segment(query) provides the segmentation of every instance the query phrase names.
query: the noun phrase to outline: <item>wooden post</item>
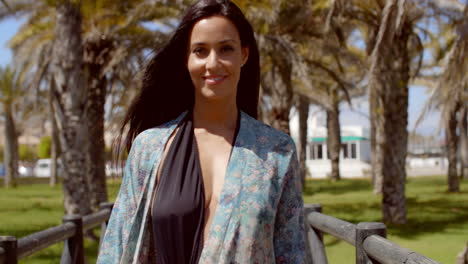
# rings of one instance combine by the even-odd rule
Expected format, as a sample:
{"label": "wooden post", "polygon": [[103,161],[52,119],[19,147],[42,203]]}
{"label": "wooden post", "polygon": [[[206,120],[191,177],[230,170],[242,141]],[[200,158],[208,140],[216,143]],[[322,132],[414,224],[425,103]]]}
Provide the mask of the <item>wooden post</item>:
{"label": "wooden post", "polygon": [[323,235],[321,231],[317,229],[311,227],[311,226],[308,222],[308,215],[313,212],[322,213],[322,208],[320,204],[305,204],[304,207],[305,223],[306,227],[305,228],[307,235],[306,245],[307,247],[307,257],[309,261],[313,264],[326,264],[328,263],[325,251],[323,240]]}
{"label": "wooden post", "polygon": [[[102,222],[101,225],[101,231],[100,238],[99,249],[101,246],[101,244],[104,238],[104,237],[107,227],[109,220],[108,218],[107,220]],[[108,209],[112,212],[113,204],[114,203],[104,202],[102,203],[100,203],[100,211]]]}
{"label": "wooden post", "polygon": [[12,236],[0,236],[0,248],[3,248],[5,251],[5,255],[4,260],[5,260],[4,264],[16,264],[18,263],[17,250],[17,241],[16,237]]}
{"label": "wooden post", "polygon": [[[356,264],[366,264],[379,263],[372,260],[368,256],[364,249],[363,244],[364,240],[369,236],[373,235],[377,235],[381,236],[385,238],[386,236],[386,227],[383,223],[375,222],[362,222],[357,225],[356,230],[356,241],[355,245],[356,251]],[[381,249],[384,250],[386,249]]]}
{"label": "wooden post", "polygon": [[63,223],[73,223],[75,226],[75,234],[71,237],[65,241],[60,264],[84,264],[84,260],[83,229],[83,223],[81,215],[65,215],[63,218]]}
{"label": "wooden post", "polygon": [[468,242],[467,242],[465,247],[462,252],[460,252],[457,256],[456,260],[456,264],[468,264]]}

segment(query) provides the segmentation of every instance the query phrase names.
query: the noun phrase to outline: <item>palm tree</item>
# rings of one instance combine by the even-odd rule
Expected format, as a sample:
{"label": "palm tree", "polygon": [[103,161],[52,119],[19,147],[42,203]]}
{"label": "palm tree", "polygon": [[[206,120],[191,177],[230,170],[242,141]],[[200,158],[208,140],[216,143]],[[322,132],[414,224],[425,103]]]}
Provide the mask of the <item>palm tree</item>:
{"label": "palm tree", "polygon": [[[437,85],[433,91],[432,95],[426,105],[424,112],[433,107],[437,107],[441,109],[442,117],[445,121],[445,132],[447,149],[448,167],[448,192],[459,192],[459,178],[457,175],[457,155],[460,144],[462,157],[465,158],[467,145],[466,140],[466,113],[468,97],[468,77],[465,75],[468,70],[468,63],[466,58],[468,57],[468,34],[466,30],[468,26],[468,3],[467,3],[459,19],[455,24],[459,25],[450,51],[446,56],[446,63],[442,74]],[[463,169],[463,161],[461,165]]]}
{"label": "palm tree", "polygon": [[303,94],[309,98],[310,102],[320,106],[326,113],[328,155],[330,159],[332,167],[330,178],[335,181],[340,179],[339,167],[341,146],[341,137],[339,116],[340,112],[339,105],[345,101],[351,104],[351,98],[363,95],[365,91],[360,83],[364,77],[365,69],[363,61],[364,54],[349,40],[356,27],[353,23],[341,24],[342,17],[340,15],[330,16],[336,9],[336,2],[330,6],[325,4],[309,8],[312,15],[308,15],[309,25],[319,25],[321,21],[327,21],[324,26],[314,30],[309,29],[303,34],[294,37],[300,48],[304,62],[305,74],[299,74],[296,78],[299,87],[298,92]]}
{"label": "palm tree", "polygon": [[[143,50],[157,48],[167,36],[158,32],[153,32],[140,25],[140,22],[155,19],[164,20],[177,14],[180,10],[171,5],[145,1],[117,2],[106,3],[105,6],[96,1],[86,1],[83,5],[84,16],[93,22],[84,24],[84,60],[88,78],[87,117],[88,115],[89,142],[95,142],[88,146],[87,165],[88,185],[91,191],[91,199],[92,205],[96,210],[100,203],[107,201],[107,193],[105,180],[104,137],[104,119],[105,115],[104,106],[110,85],[108,81],[117,79],[112,76],[131,78],[132,74],[138,71],[136,67],[141,67],[143,63]],[[108,24],[112,20],[115,24]]]}
{"label": "palm tree", "polygon": [[369,86],[371,90],[371,115],[375,128],[375,151],[373,155],[377,165],[374,172],[378,175],[382,175],[382,187],[383,199],[382,203],[383,221],[400,225],[406,223],[406,206],[405,191],[406,171],[405,166],[407,149],[408,97],[408,84],[410,76],[410,59],[408,49],[408,42],[412,33],[412,25],[408,13],[408,7],[404,1],[396,0],[387,1],[382,12],[382,16],[371,58],[372,62],[370,73]]}
{"label": "palm tree", "polygon": [[[111,93],[113,102],[118,97],[114,91],[122,92],[121,97],[116,100],[121,100],[130,86],[130,81],[144,62],[144,52],[158,47],[167,36],[159,32],[154,32],[142,26],[141,21],[151,21],[156,19],[164,23],[179,11],[174,5],[165,5],[148,1],[135,0],[130,2],[86,1],[81,1],[81,11],[84,17],[82,24],[83,54],[83,62],[87,85],[87,98],[85,106],[88,128],[88,142],[95,142],[88,145],[86,152],[87,176],[86,181],[89,187],[92,207],[96,210],[100,202],[107,201],[107,194],[105,182],[104,161],[104,104]],[[23,0],[23,5],[18,1],[11,7],[17,13],[26,13],[30,15],[27,22],[11,41],[17,60],[27,65],[36,72],[35,84],[36,88],[50,73],[50,59],[52,55],[51,43],[54,35],[51,29],[55,23],[55,11],[53,2],[39,1],[33,3]],[[35,5],[35,9],[27,9],[28,5]]]}
{"label": "palm tree", "polygon": [[269,66],[261,78],[261,82],[264,96],[268,96],[269,101],[268,118],[269,124],[273,127],[288,134],[290,133],[289,122],[289,116],[293,101],[292,70],[292,60],[286,56],[287,52],[285,51],[286,47],[282,46],[283,42],[275,36],[262,36],[262,39],[260,47],[261,52],[263,52],[262,64]]}
{"label": "palm tree", "polygon": [[420,38],[417,33],[426,30],[416,23],[425,18],[425,2],[398,0],[386,1],[384,5],[383,1],[369,1],[356,0],[344,2],[340,1],[341,7],[340,11],[346,19],[345,22],[352,21],[359,24],[358,28],[366,38],[366,50],[370,57],[371,62],[368,81],[371,125],[372,172],[374,184],[374,192],[383,193],[382,208],[384,222],[399,224],[405,223],[406,219],[405,192],[405,181],[406,177],[405,164],[407,148],[408,88],[409,80],[418,75],[422,65],[423,46]]}
{"label": "palm tree", "polygon": [[53,47],[54,53],[51,64],[51,67],[54,73],[55,91],[53,91],[53,103],[55,114],[55,119],[60,131],[59,136],[60,142],[63,152],[61,157],[64,170],[63,179],[64,201],[65,209],[67,214],[79,214],[86,215],[91,211],[89,200],[85,195],[88,193],[84,168],[86,164],[87,128],[87,121],[85,116],[86,86],[82,71],[83,61],[83,49],[81,37],[81,14],[79,5],[69,1],[60,1],[57,5],[57,11],[55,27],[55,38]]}
{"label": "palm tree", "polygon": [[21,91],[21,80],[16,72],[9,67],[3,68],[0,67],[0,102],[3,112],[5,134],[4,161],[6,169],[6,173],[4,185],[8,188],[11,187],[16,187],[16,180],[18,172],[18,135],[15,123],[14,114],[14,104],[19,98]]}
{"label": "palm tree", "polygon": [[[322,8],[328,1],[323,1],[319,4],[300,1],[277,1],[270,4],[269,8],[255,9],[254,23],[257,28],[260,49],[262,53],[262,93],[263,105],[262,112],[267,122],[273,126],[288,133],[289,129],[289,112],[293,102],[294,94],[306,97],[308,101],[319,105],[324,108],[327,113],[330,152],[333,168],[332,179],[339,179],[339,154],[341,148],[339,122],[339,110],[338,106],[341,101],[350,99],[348,90],[354,87],[357,81],[362,74],[355,70],[355,65],[360,65],[358,57],[346,48],[346,39],[352,31],[350,26],[338,26],[334,24],[329,30],[319,26],[321,21],[326,20],[327,10]],[[305,164],[305,135],[305,131],[301,131],[299,154],[301,164]],[[347,73],[354,72],[343,77]]]}

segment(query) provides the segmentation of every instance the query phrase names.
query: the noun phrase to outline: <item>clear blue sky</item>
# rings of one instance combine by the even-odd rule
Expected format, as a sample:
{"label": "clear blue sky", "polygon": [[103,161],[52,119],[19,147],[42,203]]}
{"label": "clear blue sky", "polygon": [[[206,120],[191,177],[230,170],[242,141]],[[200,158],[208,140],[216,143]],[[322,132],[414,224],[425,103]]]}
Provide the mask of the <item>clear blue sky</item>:
{"label": "clear blue sky", "polygon": [[[0,66],[4,66],[11,63],[11,52],[7,45],[8,40],[17,32],[22,21],[19,21],[15,19],[8,19],[0,22]],[[428,99],[427,90],[423,87],[411,86],[409,94],[409,124],[408,129],[412,130],[414,128],[414,124],[419,115],[424,103]],[[343,125],[359,125],[368,126],[368,121],[365,115],[368,115],[368,109],[366,101],[361,103],[355,103],[354,109],[365,114],[362,115],[348,109],[348,107],[343,107],[341,116],[340,117]],[[439,113],[432,113],[422,122],[416,131],[419,133],[426,135],[436,135],[439,122]]]}
{"label": "clear blue sky", "polygon": [[10,63],[11,59],[11,53],[7,45],[8,40],[16,33],[19,28],[20,24],[16,19],[7,19],[0,22],[0,66],[4,66]]}

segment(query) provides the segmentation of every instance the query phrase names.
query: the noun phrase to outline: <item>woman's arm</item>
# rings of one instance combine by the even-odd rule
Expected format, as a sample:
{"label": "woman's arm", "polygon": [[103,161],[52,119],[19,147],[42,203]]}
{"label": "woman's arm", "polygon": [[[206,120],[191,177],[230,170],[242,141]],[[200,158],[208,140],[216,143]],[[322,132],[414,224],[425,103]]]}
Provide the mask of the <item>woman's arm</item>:
{"label": "woman's arm", "polygon": [[293,150],[284,180],[282,192],[278,206],[275,224],[274,243],[276,263],[286,263],[290,264],[299,263],[305,263],[306,254],[305,249],[305,240],[304,221],[303,210],[302,187],[300,176],[298,172],[298,162],[295,149]]}

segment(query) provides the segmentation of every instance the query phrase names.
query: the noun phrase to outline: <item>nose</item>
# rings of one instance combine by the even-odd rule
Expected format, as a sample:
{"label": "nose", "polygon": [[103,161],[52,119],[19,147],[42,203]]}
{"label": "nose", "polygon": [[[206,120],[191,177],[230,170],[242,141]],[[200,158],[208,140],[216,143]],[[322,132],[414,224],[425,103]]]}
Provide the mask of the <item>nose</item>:
{"label": "nose", "polygon": [[209,69],[216,69],[219,65],[219,56],[215,50],[212,50],[206,60],[206,68]]}

